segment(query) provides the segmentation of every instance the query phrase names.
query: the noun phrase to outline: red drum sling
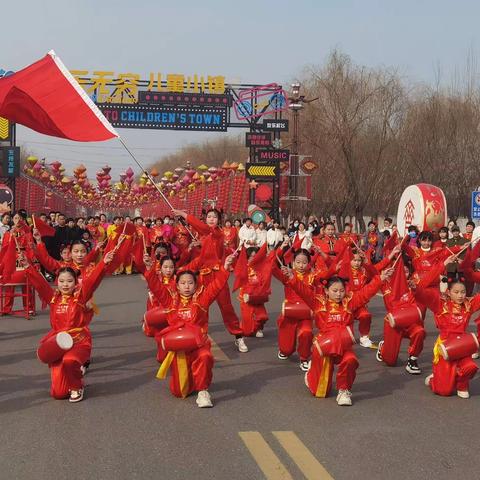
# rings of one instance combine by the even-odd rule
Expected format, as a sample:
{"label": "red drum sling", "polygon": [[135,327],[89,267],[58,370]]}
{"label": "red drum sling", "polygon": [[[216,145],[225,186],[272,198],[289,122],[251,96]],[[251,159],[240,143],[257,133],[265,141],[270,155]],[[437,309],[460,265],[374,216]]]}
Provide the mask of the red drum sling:
{"label": "red drum sling", "polygon": [[460,334],[455,334],[450,336],[441,343],[439,347],[440,348],[440,352],[443,358],[448,361],[452,361],[467,357],[469,357],[478,351],[479,347],[478,339],[474,333],[464,333]]}
{"label": "red drum sling", "polygon": [[311,309],[307,305],[303,303],[298,303],[284,302],[282,308],[282,314],[286,319],[293,320],[302,320],[310,318],[312,313]]}
{"label": "red drum sling", "polygon": [[252,305],[262,305],[268,302],[269,300],[269,296],[265,294],[255,295],[257,294],[244,294],[243,297],[244,302],[249,304]]}
{"label": "red drum sling", "polygon": [[351,328],[347,326],[344,328],[336,328],[328,332],[320,333],[315,339],[314,343],[320,355],[323,356],[342,355],[344,351],[349,349],[356,341]]}
{"label": "red drum sling", "polygon": [[51,364],[60,360],[66,352],[73,347],[73,338],[68,332],[60,332],[55,335],[53,335],[43,342],[40,345],[37,350],[37,356],[42,363]]}
{"label": "red drum sling", "polygon": [[420,311],[416,305],[411,305],[399,308],[387,314],[386,319],[391,327],[399,329],[405,329],[416,323],[420,322],[422,318]]}
{"label": "red drum sling", "polygon": [[169,331],[162,336],[161,343],[163,349],[167,351],[181,351],[188,352],[196,350],[205,344],[208,338],[206,334],[201,331],[200,327],[193,325],[186,325]]}
{"label": "red drum sling", "polygon": [[168,325],[168,321],[167,317],[169,312],[170,311],[162,307],[157,307],[152,309],[145,312],[144,319],[145,323],[149,328],[160,329],[164,328]]}

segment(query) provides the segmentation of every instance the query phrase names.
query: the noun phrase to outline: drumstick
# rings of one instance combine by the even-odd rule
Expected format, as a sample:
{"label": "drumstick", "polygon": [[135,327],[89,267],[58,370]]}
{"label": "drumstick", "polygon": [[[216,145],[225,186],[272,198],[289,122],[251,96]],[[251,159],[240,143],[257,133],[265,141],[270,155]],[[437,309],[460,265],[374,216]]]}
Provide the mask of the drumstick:
{"label": "drumstick", "polygon": [[145,237],[143,232],[141,232],[142,239],[143,243],[143,247],[144,255],[148,253],[147,250],[146,246]]}
{"label": "drumstick", "polygon": [[36,229],[37,227],[36,228],[35,216],[36,215],[32,214],[32,220],[34,228]]}

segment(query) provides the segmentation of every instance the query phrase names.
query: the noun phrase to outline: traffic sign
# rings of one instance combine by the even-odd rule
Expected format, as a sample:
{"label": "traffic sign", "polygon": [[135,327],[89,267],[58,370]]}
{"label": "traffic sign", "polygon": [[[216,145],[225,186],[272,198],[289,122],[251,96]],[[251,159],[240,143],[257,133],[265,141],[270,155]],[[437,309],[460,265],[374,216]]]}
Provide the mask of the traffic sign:
{"label": "traffic sign", "polygon": [[280,169],[278,163],[268,162],[270,163],[255,164],[257,163],[247,163],[246,168],[247,177],[253,179],[273,179],[278,177]]}
{"label": "traffic sign", "polygon": [[471,218],[474,219],[480,219],[480,191],[474,191],[472,192],[471,207]]}

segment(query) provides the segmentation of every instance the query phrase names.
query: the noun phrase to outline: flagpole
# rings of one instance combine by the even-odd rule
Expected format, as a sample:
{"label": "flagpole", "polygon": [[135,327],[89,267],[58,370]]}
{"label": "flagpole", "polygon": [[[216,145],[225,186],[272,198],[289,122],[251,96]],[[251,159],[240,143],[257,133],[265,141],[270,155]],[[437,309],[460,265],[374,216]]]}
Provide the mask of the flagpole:
{"label": "flagpole", "polygon": [[[156,189],[164,201],[173,212],[174,208],[160,188],[155,182],[153,177],[151,175],[136,158],[120,136],[118,136],[118,139],[121,143],[127,152],[142,171],[145,174]],[[181,217],[180,219],[181,223],[182,223],[190,235],[192,239],[195,239],[194,235],[185,223]]]}

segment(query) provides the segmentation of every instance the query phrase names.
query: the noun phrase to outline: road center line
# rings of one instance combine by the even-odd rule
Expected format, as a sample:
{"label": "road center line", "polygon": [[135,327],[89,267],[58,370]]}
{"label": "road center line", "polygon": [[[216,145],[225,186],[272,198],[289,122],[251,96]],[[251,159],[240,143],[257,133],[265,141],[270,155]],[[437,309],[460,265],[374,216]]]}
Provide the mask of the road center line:
{"label": "road center line", "polygon": [[209,334],[209,338],[211,343],[211,347],[212,353],[216,361],[227,361],[231,360],[229,358],[218,345]]}
{"label": "road center line", "polygon": [[259,432],[239,432],[239,435],[245,444],[250,453],[264,474],[267,480],[293,480],[293,478],[267,443]]}
{"label": "road center line", "polygon": [[310,451],[297,436],[293,431],[278,431],[276,432],[272,432],[281,445],[296,464],[308,480],[333,480],[333,478],[314,456]]}

